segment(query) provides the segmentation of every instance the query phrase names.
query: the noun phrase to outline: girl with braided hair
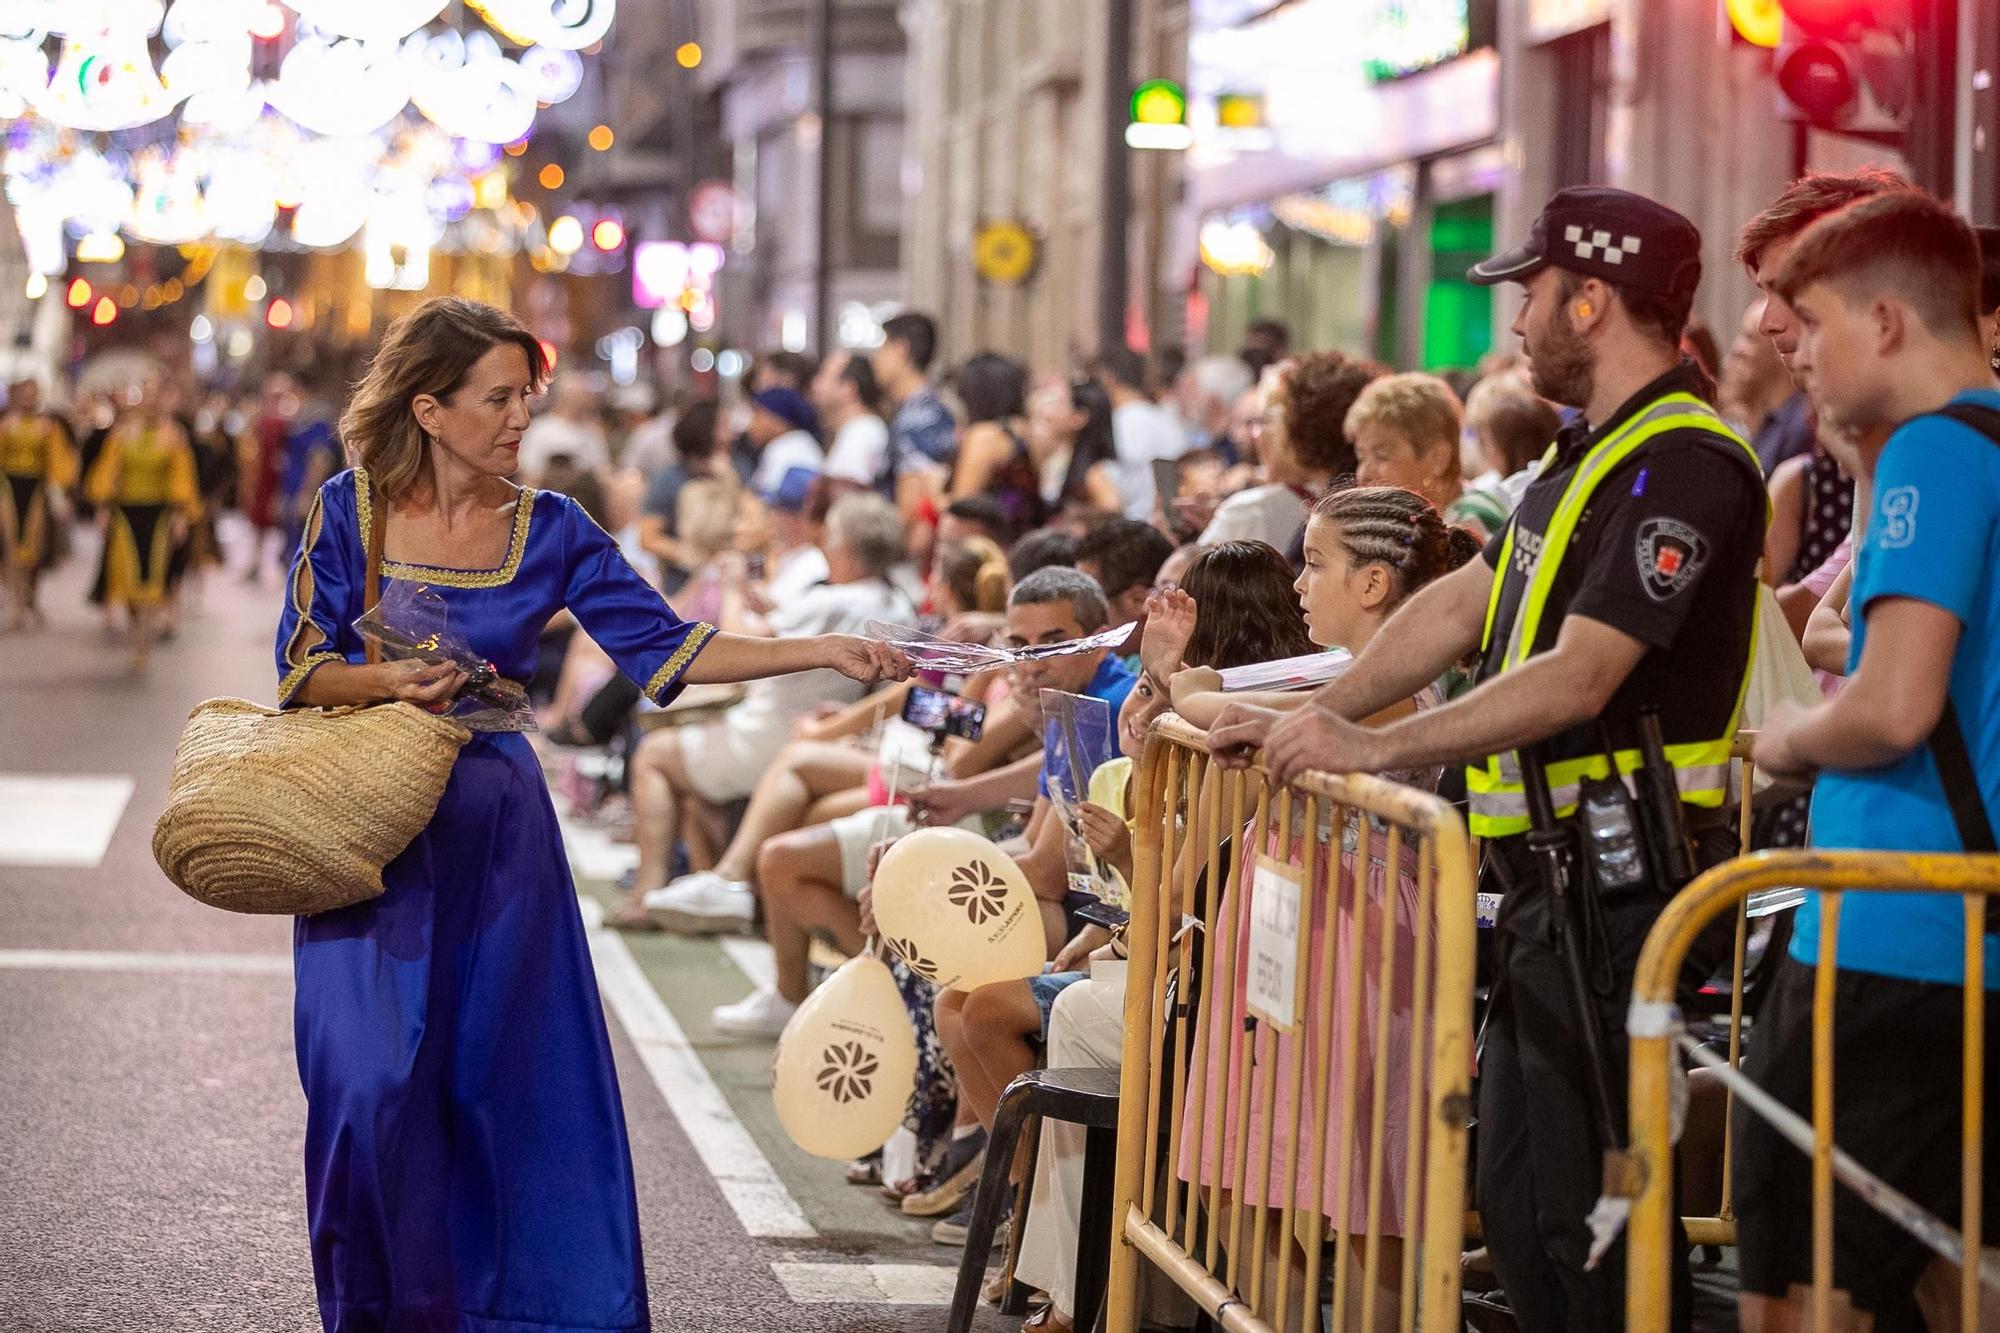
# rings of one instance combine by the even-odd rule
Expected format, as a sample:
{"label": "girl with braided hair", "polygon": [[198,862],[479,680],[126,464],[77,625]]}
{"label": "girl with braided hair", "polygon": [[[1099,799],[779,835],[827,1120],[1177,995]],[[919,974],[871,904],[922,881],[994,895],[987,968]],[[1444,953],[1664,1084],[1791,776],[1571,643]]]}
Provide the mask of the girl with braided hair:
{"label": "girl with braided hair", "polygon": [[[1334,912],[1308,884],[1305,894],[1315,960],[1336,951],[1331,992],[1323,995],[1318,962],[1301,973],[1304,1018],[1295,1031],[1256,1038],[1245,1023],[1252,856],[1244,856],[1218,910],[1237,952],[1234,993],[1205,996],[1197,1029],[1195,1059],[1208,1063],[1203,1104],[1185,1111],[1181,1177],[1204,1187],[1220,1180],[1234,1205],[1318,1210],[1335,1230],[1358,1239],[1366,1231],[1370,1121],[1377,1058],[1374,1007],[1385,997],[1391,1011],[1381,1069],[1386,1081],[1382,1149],[1385,1163],[1403,1163],[1411,1134],[1422,1132],[1409,1113],[1409,1061],[1429,1049],[1426,1034],[1416,1031],[1411,1015],[1419,907],[1416,855],[1407,846],[1391,868],[1386,828],[1350,811],[1339,851],[1346,872],[1366,885],[1366,893],[1345,894]],[[1399,487],[1358,487],[1323,495],[1312,508],[1304,538],[1305,566],[1295,585],[1314,643],[1359,654],[1401,601],[1478,553],[1476,537],[1447,523],[1424,497]],[[1356,1107],[1352,1147],[1344,1157],[1330,1144],[1316,1179],[1310,1142],[1291,1155],[1290,1140],[1312,1130],[1279,1116],[1257,1124],[1244,1109],[1275,1106],[1274,1093],[1294,1087],[1323,1090],[1332,1125],[1344,1104]],[[1378,1327],[1396,1326],[1404,1236],[1412,1234],[1417,1203],[1398,1171],[1385,1172],[1379,1216]],[[1183,671],[1170,684],[1177,711],[1198,725],[1209,726],[1224,700],[1214,672]],[[1367,979],[1380,975],[1385,911],[1393,911],[1394,993],[1349,1005],[1347,979],[1357,967]],[[1274,818],[1260,852],[1297,867],[1305,863],[1304,829],[1281,847]],[[1436,685],[1370,721],[1377,726],[1442,701]],[[1239,1199],[1230,1173],[1240,1135],[1248,1134],[1250,1163]],[[1440,768],[1377,775],[1426,790],[1435,789]],[[1256,703],[1277,710],[1305,704],[1306,692],[1271,693]],[[1246,1061],[1251,1064],[1251,1099],[1225,1103],[1223,1089],[1237,1089]],[[1330,853],[1331,821],[1322,819],[1313,864],[1324,866]],[[1351,1083],[1342,1078],[1340,1052],[1352,1040],[1359,1050]],[[1170,594],[1148,617],[1179,618]],[[1275,1059],[1251,1050],[1259,1039],[1275,1045]],[[1246,827],[1237,844],[1246,847],[1256,835]],[[1269,1161],[1268,1177],[1255,1170],[1258,1161]],[[1271,1245],[1298,1243],[1273,1234]],[[1335,1053],[1322,1069],[1318,1052]],[[1334,1043],[1323,1044],[1328,1022]],[[1275,1309],[1267,1292],[1261,1307]]]}

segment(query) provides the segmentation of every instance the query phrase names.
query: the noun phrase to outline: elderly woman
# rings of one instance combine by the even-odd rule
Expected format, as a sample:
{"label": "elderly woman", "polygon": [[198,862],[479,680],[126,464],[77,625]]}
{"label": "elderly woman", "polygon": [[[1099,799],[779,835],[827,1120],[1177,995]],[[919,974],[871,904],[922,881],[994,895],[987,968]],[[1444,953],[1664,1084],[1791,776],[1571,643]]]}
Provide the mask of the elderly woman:
{"label": "elderly woman", "polygon": [[[630,1156],[612,1059],[565,852],[534,753],[518,733],[481,733],[464,748],[431,823],[385,871],[381,898],[296,921],[296,1051],[307,1102],[307,1203],[321,1319],[327,1329],[643,1330],[650,1327]],[[681,621],[599,527],[566,497],[512,485],[528,404],[548,371],[536,340],[508,314],[464,299],[430,300],[390,329],[340,425],[358,466],[321,487],[292,569],[276,643],[283,706],[446,701],[466,683],[458,670],[410,660],[369,665],[352,623],[362,613],[370,539],[379,544],[382,581],[425,585],[444,598],[451,628],[510,679],[531,674],[540,629],[565,606],[622,670],[662,702],[688,683],[733,681],[826,667],[863,681],[906,675],[909,663],[883,645],[841,635],[754,642]]]}

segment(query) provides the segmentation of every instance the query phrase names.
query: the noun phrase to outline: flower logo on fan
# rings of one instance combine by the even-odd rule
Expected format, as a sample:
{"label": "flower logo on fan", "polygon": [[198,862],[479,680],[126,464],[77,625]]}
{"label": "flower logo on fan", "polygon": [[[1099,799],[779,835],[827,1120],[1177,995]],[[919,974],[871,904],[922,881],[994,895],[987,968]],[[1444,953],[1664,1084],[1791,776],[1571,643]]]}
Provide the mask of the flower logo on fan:
{"label": "flower logo on fan", "polygon": [[953,870],[947,896],[951,902],[965,910],[969,920],[975,926],[980,926],[1000,915],[1004,907],[1006,886],[985,864],[976,862]]}
{"label": "flower logo on fan", "polygon": [[871,1091],[873,1078],[879,1067],[877,1059],[868,1053],[860,1043],[850,1041],[829,1046],[823,1053],[821,1068],[817,1076],[817,1085],[842,1105],[866,1098]]}
{"label": "flower logo on fan", "polygon": [[887,944],[911,971],[927,982],[936,983],[940,974],[937,964],[923,955],[913,940],[889,938]]}

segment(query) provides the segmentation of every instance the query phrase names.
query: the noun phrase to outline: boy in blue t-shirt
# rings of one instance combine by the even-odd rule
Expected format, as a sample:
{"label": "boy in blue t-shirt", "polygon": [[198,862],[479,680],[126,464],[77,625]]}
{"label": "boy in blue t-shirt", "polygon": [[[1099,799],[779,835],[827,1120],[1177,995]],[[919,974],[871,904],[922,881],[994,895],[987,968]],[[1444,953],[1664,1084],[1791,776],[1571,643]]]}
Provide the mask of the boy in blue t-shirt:
{"label": "boy in blue t-shirt", "polygon": [[[1826,427],[1866,435],[1896,428],[1862,463],[1874,476],[1873,514],[1855,558],[1849,680],[1839,696],[1812,708],[1774,710],[1757,744],[1756,764],[1775,775],[1818,776],[1813,808],[1814,846],[1956,853],[1964,850],[1929,743],[1950,699],[1990,822],[2000,807],[2000,442],[1939,409],[2000,408],[1977,311],[1981,256],[1971,227],[1930,195],[1901,190],[1867,199],[1818,222],[1802,236],[1775,285],[1802,323],[1794,365]],[[1961,1054],[1966,915],[1962,899],[1953,895],[1849,892],[1840,898],[1834,1024],[1835,1140],[1864,1166],[1952,1226],[1961,1223]],[[1810,1162],[1759,1118],[1741,1119],[1736,1189],[1745,1327],[1803,1327],[1812,1278]],[[1854,1310],[1898,1321],[1919,1308],[1931,1328],[1958,1327],[1957,1272],[1906,1232],[1843,1188],[1835,1194],[1834,1285]],[[1817,895],[1801,908],[1790,957],[1782,966],[1747,1063],[1749,1075],[1802,1115],[1811,1109],[1813,965],[1830,942]],[[2000,1086],[2000,1003],[1987,1001],[1986,1089]],[[1982,1205],[1988,1239],[2000,1221],[2000,1170],[1986,1170]],[[2000,986],[2000,936],[1983,936],[1986,986]],[[1985,1161],[2000,1165],[2000,1135],[1987,1116]],[[1987,1291],[1980,1327],[2000,1326],[2000,1303]],[[1935,1264],[1944,1280],[1918,1281]]]}

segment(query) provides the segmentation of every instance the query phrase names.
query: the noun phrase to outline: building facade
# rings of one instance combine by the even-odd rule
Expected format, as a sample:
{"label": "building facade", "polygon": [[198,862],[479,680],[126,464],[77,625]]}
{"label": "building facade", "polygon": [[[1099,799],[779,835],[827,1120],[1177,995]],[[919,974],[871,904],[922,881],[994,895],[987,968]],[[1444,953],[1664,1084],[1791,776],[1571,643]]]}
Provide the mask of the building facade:
{"label": "building facade", "polygon": [[[902,168],[903,227],[902,286],[907,304],[938,316],[948,361],[987,349],[1019,357],[1038,372],[1069,369],[1098,350],[1106,326],[1099,277],[1105,254],[1107,128],[1121,134],[1129,86],[1112,90],[1108,64],[1122,59],[1132,86],[1153,78],[1183,80],[1187,49],[1186,0],[905,0],[900,12],[908,43],[905,119],[910,131]],[[1129,164],[1124,335],[1138,349],[1183,340],[1184,241],[1179,224],[1181,153],[1121,149]],[[974,259],[981,227],[1016,223],[1032,242],[1033,260],[1024,277],[982,277]],[[1129,9],[1130,28],[1114,34],[1111,23]]]}

